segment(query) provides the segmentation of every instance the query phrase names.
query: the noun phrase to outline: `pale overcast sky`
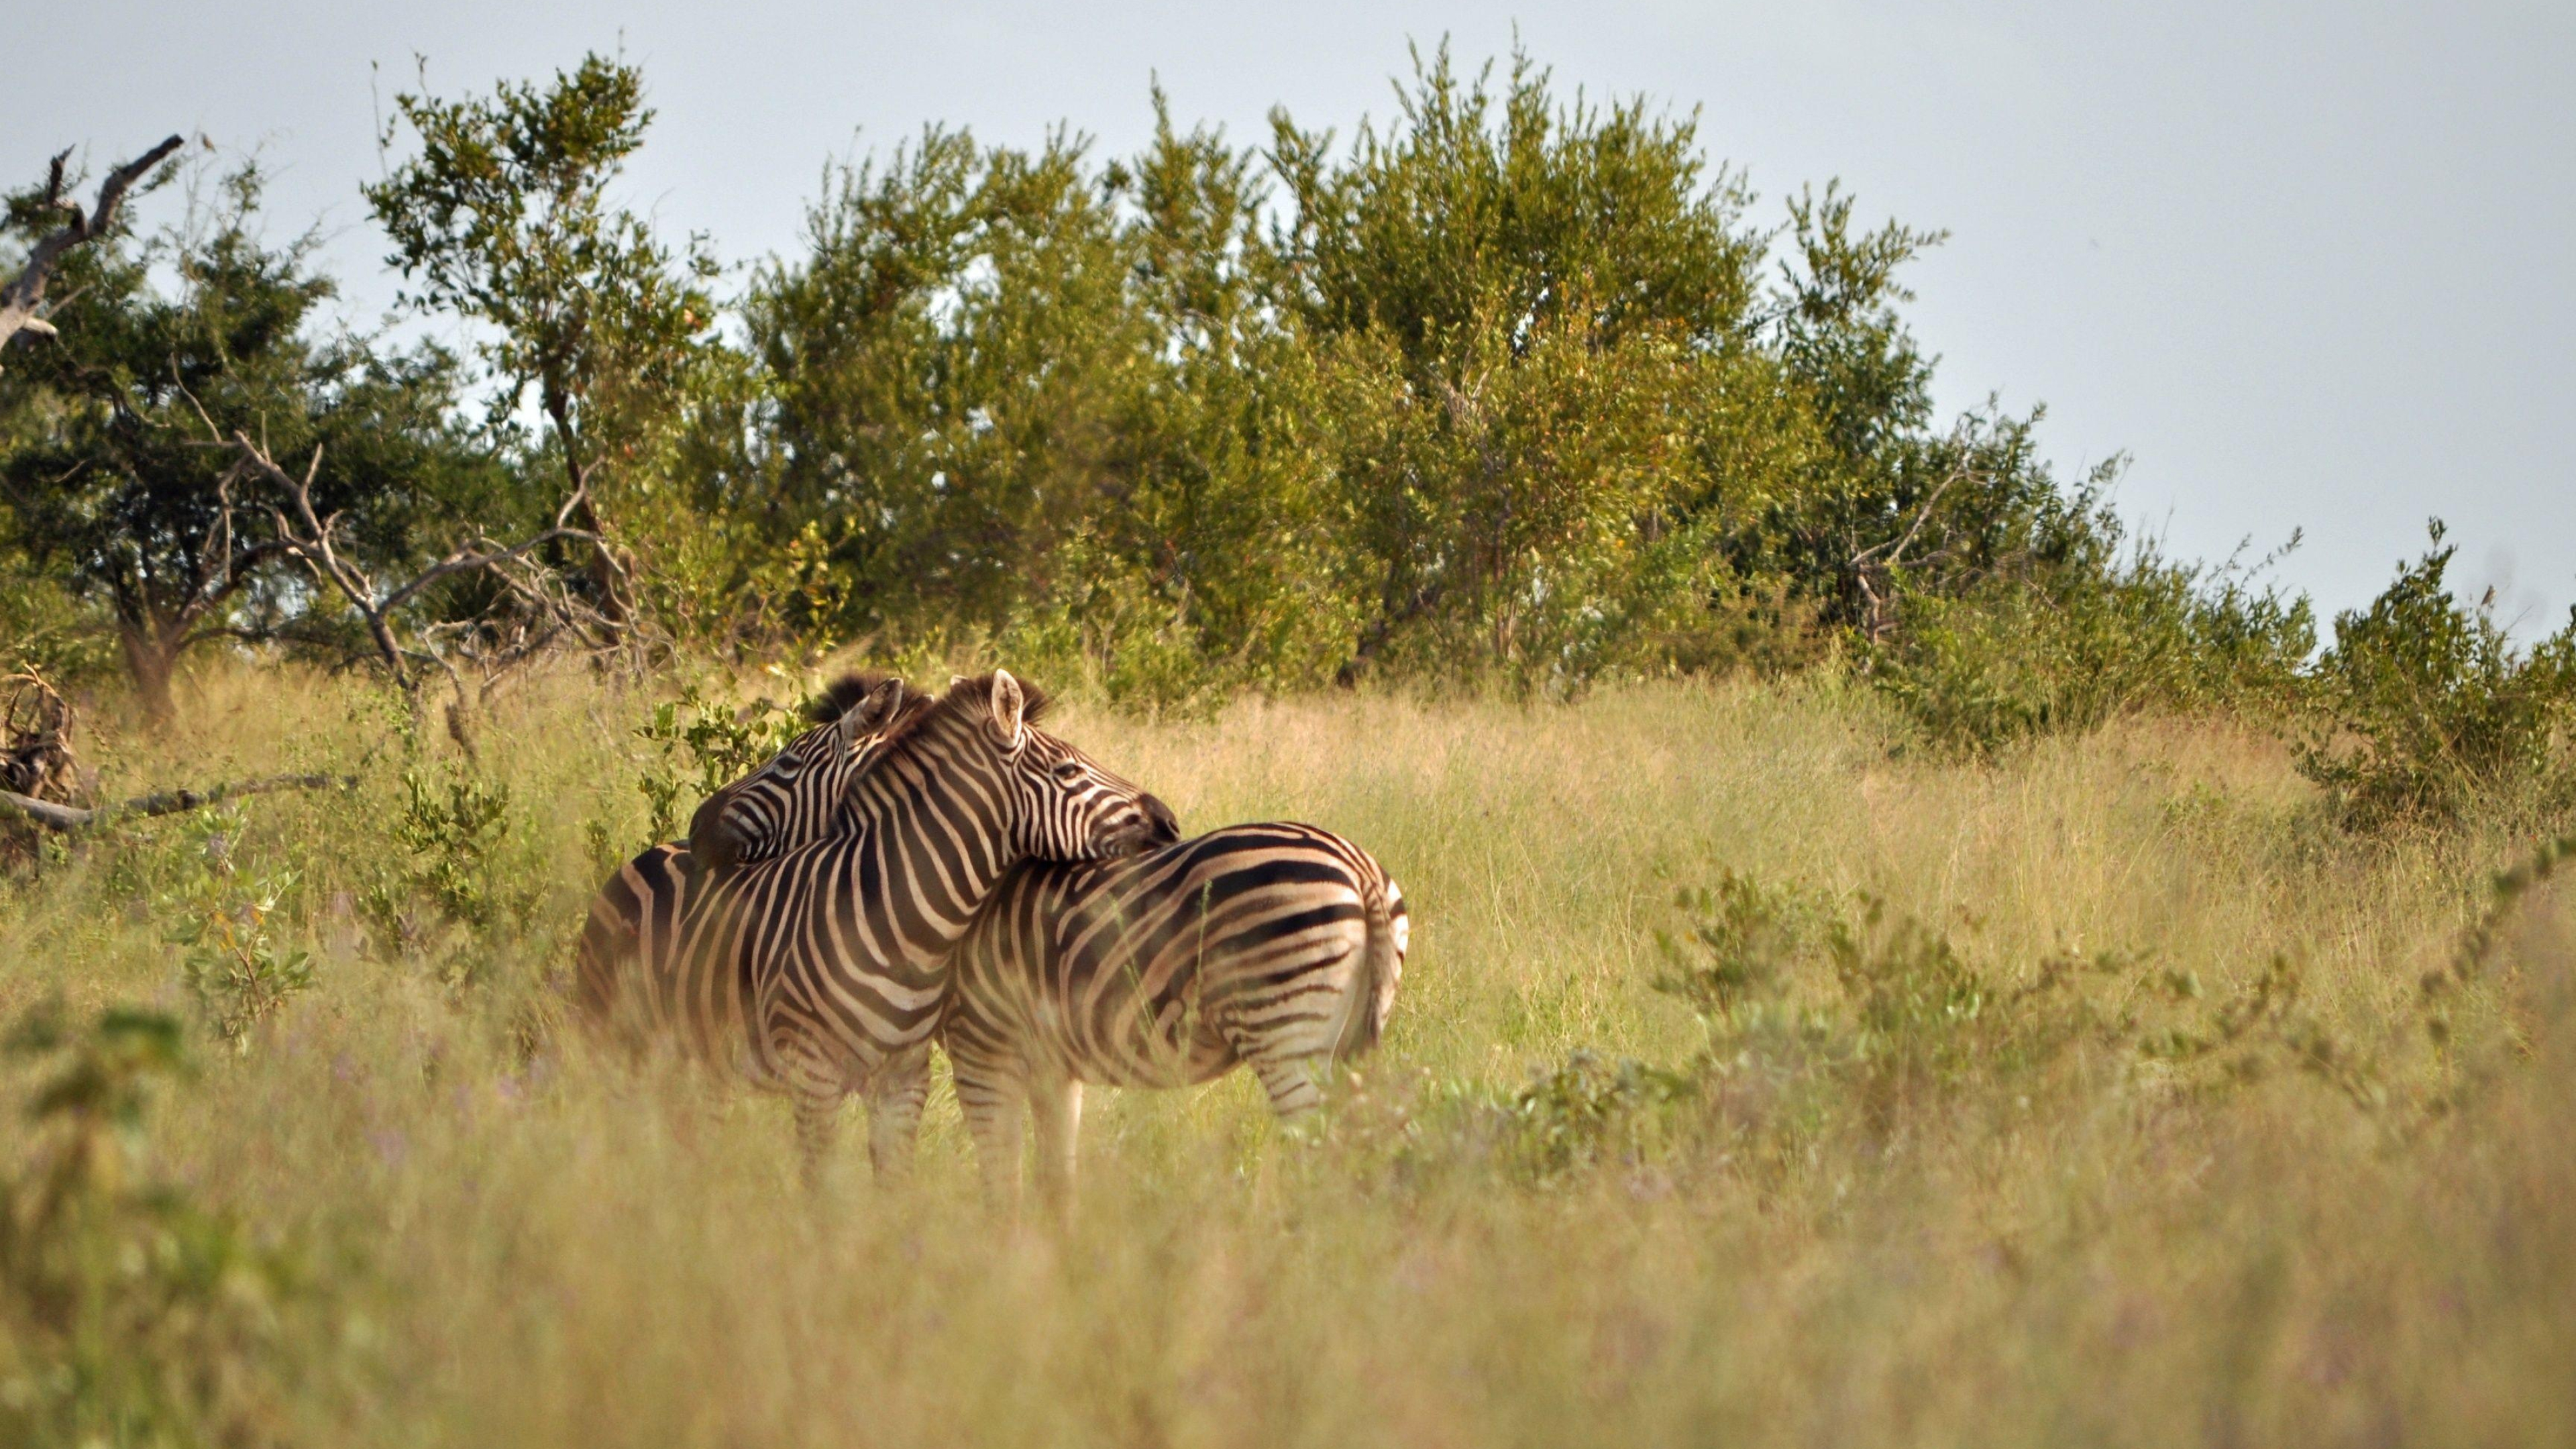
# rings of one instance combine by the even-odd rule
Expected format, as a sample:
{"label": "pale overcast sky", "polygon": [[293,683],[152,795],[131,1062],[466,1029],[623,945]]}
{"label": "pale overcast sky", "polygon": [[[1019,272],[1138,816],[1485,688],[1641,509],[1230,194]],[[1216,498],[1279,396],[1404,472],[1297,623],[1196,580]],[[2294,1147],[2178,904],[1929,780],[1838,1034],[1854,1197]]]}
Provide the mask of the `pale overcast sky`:
{"label": "pale overcast sky", "polygon": [[332,227],[330,262],[369,315],[392,291],[355,186],[375,173],[376,99],[412,82],[416,54],[443,95],[564,68],[595,47],[641,62],[661,117],[632,181],[665,226],[709,231],[729,261],[791,249],[825,160],[892,146],[934,118],[1023,145],[1063,120],[1123,153],[1149,134],[1148,79],[1158,72],[1179,118],[1219,120],[1237,140],[1261,140],[1274,103],[1311,127],[1387,115],[1408,39],[1451,42],[1465,61],[1509,52],[1514,31],[1564,86],[1697,108],[1711,155],[1749,170],[1766,222],[1800,182],[1841,176],[1868,211],[1954,234],[1913,276],[1917,332],[1939,354],[1943,405],[2048,403],[2045,445],[2069,473],[2116,450],[2133,455],[2122,508],[2185,555],[2223,556],[2248,536],[2259,553],[2306,529],[2282,575],[2330,613],[2372,597],[2436,512],[2451,521],[2467,590],[2493,584],[2528,633],[2555,628],[2576,596],[2576,468],[2560,439],[2576,368],[2576,4],[2475,0],[2445,5],[2181,3],[1526,3],[1515,7],[1311,0],[1301,5],[705,4],[90,3],[39,7],[13,28],[9,86],[0,87],[0,178],[23,185],[60,146],[85,145],[94,170],[178,129],[265,155],[278,217]]}

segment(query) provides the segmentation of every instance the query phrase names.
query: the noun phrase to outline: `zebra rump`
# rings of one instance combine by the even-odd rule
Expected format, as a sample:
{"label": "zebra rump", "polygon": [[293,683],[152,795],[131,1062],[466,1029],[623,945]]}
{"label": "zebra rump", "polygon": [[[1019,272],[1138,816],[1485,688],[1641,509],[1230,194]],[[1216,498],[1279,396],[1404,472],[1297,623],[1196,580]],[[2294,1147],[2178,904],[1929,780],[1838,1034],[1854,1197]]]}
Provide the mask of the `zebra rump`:
{"label": "zebra rump", "polygon": [[1079,864],[1023,864],[1007,877],[951,956],[954,975],[940,1033],[987,1175],[1017,1174],[1017,1099],[1030,1100],[1070,1173],[1070,1122],[1048,1127],[1049,1097],[1081,1084],[1168,1088],[1206,1082],[1243,1063],[1258,1074],[1276,1112],[1287,1117],[1321,1105],[1321,1076],[1377,1044],[1392,1008],[1409,939],[1409,920],[1400,890],[1369,854],[1333,833],[1295,822],[1236,825],[1122,861]]}

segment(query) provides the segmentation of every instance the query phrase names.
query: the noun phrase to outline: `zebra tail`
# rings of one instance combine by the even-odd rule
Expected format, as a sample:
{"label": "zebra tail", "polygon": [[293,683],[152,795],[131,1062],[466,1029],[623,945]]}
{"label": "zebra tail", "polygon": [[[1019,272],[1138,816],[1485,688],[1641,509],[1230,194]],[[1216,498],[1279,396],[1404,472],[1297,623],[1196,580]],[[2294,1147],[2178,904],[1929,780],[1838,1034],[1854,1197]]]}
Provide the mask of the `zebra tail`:
{"label": "zebra tail", "polygon": [[1406,916],[1399,889],[1381,874],[1361,887],[1365,937],[1358,969],[1354,973],[1336,1032],[1331,1059],[1337,1067],[1373,1049],[1382,1033],[1394,983],[1400,972],[1404,944],[1402,929]]}

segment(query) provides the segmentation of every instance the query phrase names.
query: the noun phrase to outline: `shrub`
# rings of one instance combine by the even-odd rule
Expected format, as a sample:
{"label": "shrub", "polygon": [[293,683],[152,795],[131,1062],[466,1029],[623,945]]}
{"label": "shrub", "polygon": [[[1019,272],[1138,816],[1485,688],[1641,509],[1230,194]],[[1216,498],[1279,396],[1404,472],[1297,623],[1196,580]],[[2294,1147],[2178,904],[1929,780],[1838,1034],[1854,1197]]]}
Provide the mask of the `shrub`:
{"label": "shrub", "polygon": [[1871,659],[1874,680],[1937,746],[1975,751],[2058,732],[2087,730],[2123,713],[2152,709],[2183,712],[2283,709],[2302,696],[2304,663],[2315,645],[2309,604],[2255,583],[2262,566],[2205,568],[2170,562],[2151,545],[2140,545],[2123,561],[2102,556],[2119,542],[2118,522],[2105,514],[2094,524],[2095,542],[2072,560],[2021,576],[1998,577],[1961,596],[1909,595],[1901,628]]}
{"label": "shrub", "polygon": [[181,1189],[152,1178],[140,1133],[152,1095],[187,1069],[180,1025],[168,1015],[109,1009],[84,1028],[70,1026],[57,1006],[26,1017],[6,1041],[7,1054],[45,1070],[27,1106],[34,1123],[33,1151],[18,1177],[0,1176],[0,1442],[15,1444],[222,1444],[271,1442],[284,1406],[279,1320],[307,1291],[291,1256],[255,1243],[230,1217],[196,1206]]}
{"label": "shrub", "polygon": [[1576,1050],[1561,1065],[1534,1072],[1530,1083],[1512,1097],[1506,1112],[1505,1159],[1511,1170],[1525,1181],[1548,1183],[1575,1171],[1614,1162],[1636,1162],[1647,1154],[1668,1129],[1669,1109],[1695,1096],[1696,1084],[1689,1076],[1630,1058],[1609,1059],[1589,1050]]}
{"label": "shrub", "polygon": [[[75,597],[58,580],[47,576],[13,549],[0,544],[0,640],[7,640],[7,654],[0,657],[0,671],[30,669],[72,688],[111,676],[116,666],[111,625],[103,608]],[[0,537],[6,537],[7,520],[0,517]]]}
{"label": "shrub", "polygon": [[679,699],[658,704],[636,735],[659,748],[659,758],[642,769],[636,784],[649,809],[648,846],[675,837],[684,798],[691,805],[746,774],[784,748],[803,727],[802,716],[763,697],[735,711],[710,700],[698,684],[685,685]]}
{"label": "shrub", "polygon": [[511,788],[506,782],[484,780],[463,767],[413,765],[400,775],[404,791],[392,832],[408,858],[382,871],[360,896],[360,909],[387,954],[402,953],[432,961],[449,985],[468,985],[484,977],[502,946],[525,935],[533,925],[547,875],[533,855],[533,843],[513,827]]}
{"label": "shrub", "polygon": [[2568,745],[2571,722],[2576,722],[2576,620],[2526,653],[2517,650],[2492,614],[2492,596],[2471,609],[2451,595],[2444,577],[2455,550],[2438,518],[2430,524],[2430,546],[2365,610],[2338,614],[2335,643],[2319,663],[2323,705],[2298,744],[2298,769],[2331,793],[2345,821],[2364,830],[2405,822],[2452,822],[2483,806],[2563,807],[2575,782]]}
{"label": "shrub", "polygon": [[182,949],[181,976],[218,1035],[240,1053],[248,1050],[254,1028],[313,982],[309,951],[280,946],[270,924],[299,882],[298,872],[287,869],[245,879],[235,868],[232,845],[244,825],[238,809],[203,813],[190,822],[200,844],[186,880],[159,903],[171,920],[164,936]]}
{"label": "shrub", "polygon": [[[1641,1161],[1659,1146],[1677,1146],[1767,1179],[1793,1170],[1829,1139],[1899,1140],[1920,1131],[1934,1113],[2002,1108],[2070,1079],[2188,1097],[2234,1092],[2283,1070],[2315,1080],[2401,1133],[2450,1109],[2464,1076],[2436,1071],[2403,1100],[2392,1096],[2381,1052],[2427,1042],[2440,1051],[2450,1042],[2449,995],[2475,975],[2469,965],[2431,980],[2379,1049],[2339,1037],[2302,1004],[2306,974],[2295,960],[2277,955],[2234,990],[2210,993],[2192,971],[2151,969],[2145,952],[2055,953],[2016,979],[1974,960],[1947,936],[1864,895],[1851,904],[1725,872],[1713,888],[1681,891],[1682,929],[1657,933],[1666,966],[1653,985],[1688,1006],[1704,1033],[1700,1051],[1672,1069],[1578,1052],[1512,1099],[1509,1159],[1525,1178],[1544,1181],[1611,1160]],[[2556,858],[2546,855],[2499,890],[2544,873]]]}

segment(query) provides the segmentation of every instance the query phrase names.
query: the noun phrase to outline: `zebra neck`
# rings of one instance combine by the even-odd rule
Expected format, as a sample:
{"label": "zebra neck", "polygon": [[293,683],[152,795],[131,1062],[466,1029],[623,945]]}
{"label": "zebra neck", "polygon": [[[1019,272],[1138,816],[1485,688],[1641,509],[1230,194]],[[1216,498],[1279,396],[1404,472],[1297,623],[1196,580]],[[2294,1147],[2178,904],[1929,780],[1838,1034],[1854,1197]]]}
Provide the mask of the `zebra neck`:
{"label": "zebra neck", "polygon": [[[956,939],[1017,858],[1010,792],[989,748],[966,734],[973,722],[942,720],[931,723],[893,755],[876,762],[851,788],[835,820],[835,834],[872,843],[886,870],[903,878],[900,889],[922,915],[902,933],[944,945]],[[899,888],[891,878],[881,888]]]}

